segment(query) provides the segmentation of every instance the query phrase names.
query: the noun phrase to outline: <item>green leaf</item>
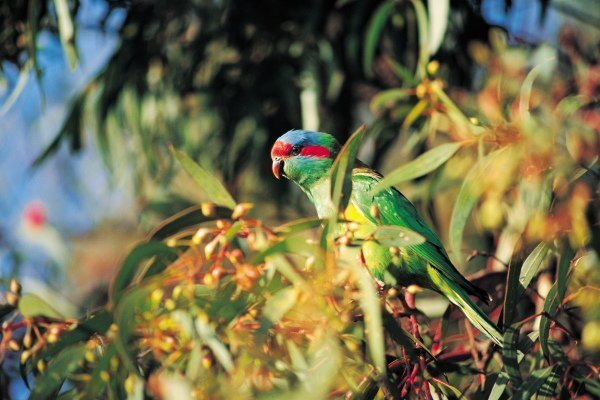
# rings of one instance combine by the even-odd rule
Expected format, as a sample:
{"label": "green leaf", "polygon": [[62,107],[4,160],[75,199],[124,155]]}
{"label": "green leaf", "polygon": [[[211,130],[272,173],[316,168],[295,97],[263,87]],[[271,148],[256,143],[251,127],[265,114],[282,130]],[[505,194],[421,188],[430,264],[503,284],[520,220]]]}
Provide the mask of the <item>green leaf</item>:
{"label": "green leaf", "polygon": [[199,336],[202,340],[211,350],[215,357],[227,372],[231,372],[234,367],[233,361],[230,353],[226,346],[220,341],[213,328],[208,323],[204,322],[200,319],[196,319],[195,324],[196,330]]}
{"label": "green leaf", "polygon": [[124,291],[133,281],[135,277],[139,275],[140,269],[140,264],[145,260],[156,257],[163,260],[154,259],[154,263],[159,263],[167,265],[178,257],[178,252],[174,249],[161,242],[147,242],[139,245],[132,250],[127,257],[119,270],[118,274],[113,282],[111,290],[111,300],[113,304],[118,303]]}
{"label": "green leaf", "polygon": [[516,311],[517,305],[521,301],[522,290],[520,290],[520,285],[519,278],[522,266],[522,264],[518,263],[510,263],[508,269],[505,288],[505,295],[503,307],[503,325],[506,327],[512,325]]}
{"label": "green leaf", "polygon": [[375,112],[383,108],[390,108],[398,102],[407,98],[415,92],[411,89],[395,88],[382,91],[375,95],[371,101],[370,106],[371,110]]}
{"label": "green leaf", "polygon": [[499,373],[495,382],[488,397],[488,400],[500,400],[505,391],[506,391],[509,380],[509,377],[507,373],[503,371]]}
{"label": "green leaf", "polygon": [[493,152],[480,160],[469,172],[464,180],[454,206],[450,226],[450,241],[455,259],[462,263],[462,250],[463,232],[469,217],[485,189],[485,178],[491,166],[498,165],[505,165],[503,158],[510,154],[511,147],[508,146]]}
{"label": "green leaf", "polygon": [[449,16],[450,0],[428,0],[429,24],[429,53],[433,55],[436,53],[443,41],[447,27]]}
{"label": "green leaf", "polygon": [[221,182],[210,173],[199,165],[183,152],[172,148],[173,153],[186,172],[192,176],[199,186],[210,199],[215,204],[233,209],[236,205],[235,201]]}
{"label": "green leaf", "polygon": [[26,294],[21,297],[18,306],[19,310],[22,315],[26,317],[44,316],[59,319],[65,318],[53,307],[44,300],[38,296],[34,294]]}
{"label": "green leaf", "polygon": [[420,244],[425,242],[425,238],[421,235],[411,230],[397,226],[385,225],[375,227],[371,235],[377,242],[384,246],[390,247],[392,246],[401,247],[401,248]]}
{"label": "green leaf", "polygon": [[150,298],[152,291],[159,287],[159,283],[152,283],[152,284],[134,288],[124,293],[115,307],[114,316],[114,321],[119,329],[114,342],[114,346],[124,364],[128,368],[129,372],[134,374],[139,375],[140,373],[136,365],[136,348],[131,343],[135,335],[137,323],[140,313],[150,310]]}
{"label": "green leaf", "polygon": [[61,387],[63,383],[69,376],[80,368],[80,364],[83,359],[86,349],[85,343],[81,343],[70,347],[62,351],[49,361],[46,371],[37,378],[34,386],[29,398],[32,400],[52,398]]}
{"label": "green leaf", "polygon": [[413,107],[412,107],[405,117],[401,129],[406,131],[425,111],[430,105],[430,101],[426,99],[422,99]]}
{"label": "green leaf", "polygon": [[568,245],[560,255],[556,274],[557,278],[550,290],[545,301],[539,328],[540,341],[542,352],[548,360],[551,355],[551,350],[549,346],[550,330],[552,322],[552,318],[555,317],[565,295],[568,278],[568,274],[570,263],[575,253]]}
{"label": "green leaf", "polygon": [[522,294],[523,292],[529,285],[533,279],[537,274],[542,263],[546,258],[550,251],[550,247],[543,242],[542,242],[533,250],[523,263],[520,273],[519,278],[520,290],[519,294]]}
{"label": "green leaf", "polygon": [[415,9],[417,19],[419,46],[419,52],[418,71],[422,79],[426,77],[426,68],[429,61],[429,24],[426,10],[421,0],[412,0],[412,3]]}
{"label": "green leaf", "polygon": [[[361,125],[351,136],[341,149],[332,166],[330,175],[331,179],[331,199],[336,210],[345,209],[350,200],[352,185],[352,171],[358,151],[366,132],[366,125]],[[337,219],[337,214],[332,217]]]}
{"label": "green leaf", "polygon": [[58,342],[52,344],[40,354],[43,358],[53,358],[67,347],[77,343],[86,341],[91,337],[95,335],[103,335],[108,329],[113,322],[112,313],[105,311],[100,311],[97,313],[92,315],[88,318],[78,323],[76,328],[73,330],[61,335]]}
{"label": "green leaf", "polygon": [[231,210],[223,207],[216,207],[213,214],[208,216],[203,214],[200,206],[193,206],[176,214],[160,223],[149,235],[150,240],[158,241],[166,239],[189,228],[196,227],[202,223],[212,221],[223,218],[229,218],[231,215]]}
{"label": "green leaf", "polygon": [[414,336],[405,331],[391,314],[387,312],[384,312],[383,317],[383,322],[386,332],[392,340],[401,346],[406,350],[409,355],[413,355],[417,352],[415,352],[416,345],[420,345],[428,352],[429,352],[421,342],[417,340]]}
{"label": "green leaf", "polygon": [[515,399],[532,399],[534,395],[551,376],[554,367],[552,366],[546,368],[537,370],[532,373],[521,385],[515,393],[513,397]]}
{"label": "green leaf", "polygon": [[385,349],[381,306],[380,299],[376,291],[373,279],[363,266],[353,264],[353,269],[356,275],[357,281],[360,291],[360,304],[364,314],[368,348],[373,362],[379,374],[386,375],[386,368]]}
{"label": "green leaf", "polygon": [[544,61],[543,61],[534,67],[528,74],[523,82],[520,92],[519,105],[519,112],[522,118],[526,118],[529,114],[530,99],[534,81],[540,74],[546,66],[547,63],[556,59],[553,57]]}
{"label": "green leaf", "polygon": [[102,372],[108,372],[110,368],[111,359],[118,356],[118,352],[114,343],[103,349],[101,357],[95,364],[91,373],[91,378],[83,392],[83,399],[88,400],[93,400],[99,398],[103,398],[102,395],[106,389],[107,383],[102,376]]}
{"label": "green leaf", "polygon": [[521,385],[522,381],[521,374],[519,368],[518,354],[519,330],[511,327],[510,327],[505,330],[503,340],[502,357],[504,362],[504,366],[508,374],[513,387],[517,387]]}
{"label": "green leaf", "polygon": [[435,170],[450,159],[458,150],[463,143],[447,143],[434,148],[421,155],[409,163],[405,164],[389,173],[373,188],[373,193],[376,193],[389,187],[394,186],[402,182],[417,178],[425,175]]}
{"label": "green leaf", "polygon": [[68,0],[54,0],[58,21],[58,25],[61,42],[65,50],[70,67],[73,69],[77,66],[78,58],[77,50],[75,46],[75,30],[72,17],[69,8]]}
{"label": "green leaf", "polygon": [[262,314],[261,321],[261,331],[264,335],[274,325],[280,321],[283,317],[296,303],[300,292],[296,287],[288,287],[279,291],[266,301]]}
{"label": "green leaf", "polygon": [[388,20],[391,16],[394,5],[394,1],[388,0],[378,6],[370,20],[368,26],[364,44],[363,65],[364,73],[369,77],[373,77],[372,67],[376,50],[382,33]]}

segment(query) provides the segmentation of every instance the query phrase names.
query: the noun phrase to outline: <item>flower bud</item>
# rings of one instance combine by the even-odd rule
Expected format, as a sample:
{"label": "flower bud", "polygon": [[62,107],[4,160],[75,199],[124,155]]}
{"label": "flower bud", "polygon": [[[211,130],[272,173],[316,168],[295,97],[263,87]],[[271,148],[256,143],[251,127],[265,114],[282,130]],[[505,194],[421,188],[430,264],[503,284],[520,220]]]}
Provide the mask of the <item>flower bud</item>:
{"label": "flower bud", "polygon": [[20,296],[22,287],[21,286],[15,279],[11,279],[10,284],[10,291]]}
{"label": "flower bud", "polygon": [[211,217],[215,215],[216,213],[216,205],[213,203],[207,202],[203,202],[205,203],[201,203],[201,211],[203,215],[207,217]]}
{"label": "flower bud", "polygon": [[251,203],[241,203],[236,205],[232,214],[232,219],[238,219],[246,216],[251,209],[255,206]]}
{"label": "flower bud", "polygon": [[46,369],[46,364],[44,360],[40,359],[38,361],[36,365],[37,369],[40,373],[44,373]]}

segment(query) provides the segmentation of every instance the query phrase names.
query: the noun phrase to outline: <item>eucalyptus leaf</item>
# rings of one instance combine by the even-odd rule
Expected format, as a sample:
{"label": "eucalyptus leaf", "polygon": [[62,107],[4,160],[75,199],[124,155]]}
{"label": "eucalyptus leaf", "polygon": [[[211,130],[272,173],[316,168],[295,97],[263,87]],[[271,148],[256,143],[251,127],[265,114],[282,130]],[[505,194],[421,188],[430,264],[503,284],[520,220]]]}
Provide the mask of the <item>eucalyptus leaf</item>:
{"label": "eucalyptus leaf", "polygon": [[421,235],[411,230],[397,226],[387,225],[382,226],[377,226],[370,235],[382,245],[390,247],[392,246],[404,248],[405,247],[417,245],[425,242],[425,238]]}
{"label": "eucalyptus leaf", "polygon": [[211,174],[194,161],[185,153],[176,149],[172,149],[173,153],[186,172],[191,175],[202,190],[215,204],[232,209],[236,206],[236,202],[221,182]]}
{"label": "eucalyptus leaf", "polygon": [[374,283],[373,279],[362,265],[354,265],[353,270],[356,276],[358,285],[360,290],[360,304],[365,316],[365,324],[369,351],[374,364],[379,374],[386,375],[385,343],[383,329],[382,313],[380,299],[375,289]]}
{"label": "eucalyptus leaf", "polygon": [[372,69],[375,53],[382,33],[388,20],[391,16],[394,5],[394,0],[387,0],[379,5],[372,16],[368,26],[364,44],[363,67],[364,72],[368,77],[373,75]]}
{"label": "eucalyptus leaf", "polygon": [[42,316],[60,319],[65,318],[54,307],[49,304],[42,298],[34,294],[25,294],[20,298],[18,305],[19,310],[22,315],[26,317],[31,317]]}
{"label": "eucalyptus leaf", "polygon": [[412,161],[388,173],[373,189],[374,194],[389,187],[394,186],[402,182],[417,178],[425,175],[437,169],[451,158],[458,150],[462,145],[462,143],[447,143],[434,148],[421,155]]}

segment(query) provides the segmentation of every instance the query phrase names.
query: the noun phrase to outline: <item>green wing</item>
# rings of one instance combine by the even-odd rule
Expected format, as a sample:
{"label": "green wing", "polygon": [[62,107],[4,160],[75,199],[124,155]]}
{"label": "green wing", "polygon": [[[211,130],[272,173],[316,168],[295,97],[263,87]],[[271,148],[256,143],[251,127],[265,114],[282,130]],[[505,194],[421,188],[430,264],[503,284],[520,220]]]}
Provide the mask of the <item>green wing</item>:
{"label": "green wing", "polygon": [[366,217],[374,223],[379,223],[370,214],[371,205],[376,204],[380,211],[381,222],[385,225],[395,225],[410,229],[424,236],[427,241],[423,243],[409,248],[416,253],[442,274],[456,283],[468,293],[477,297],[486,302],[490,300],[489,295],[483,290],[470,283],[452,264],[438,236],[417,211],[410,201],[394,188],[389,188],[373,196],[370,190],[383,178],[380,174],[370,168],[359,166],[353,170],[353,190],[351,200],[356,208]]}

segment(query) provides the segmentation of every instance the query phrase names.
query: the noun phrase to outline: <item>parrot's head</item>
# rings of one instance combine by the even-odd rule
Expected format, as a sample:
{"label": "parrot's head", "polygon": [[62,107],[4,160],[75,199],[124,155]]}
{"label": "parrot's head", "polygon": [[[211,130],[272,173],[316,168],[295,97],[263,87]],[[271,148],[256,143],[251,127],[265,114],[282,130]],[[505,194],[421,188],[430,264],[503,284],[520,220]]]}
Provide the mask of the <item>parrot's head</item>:
{"label": "parrot's head", "polygon": [[302,130],[291,130],[277,139],[272,148],[271,153],[273,173],[277,179],[283,176],[293,181],[305,189],[309,188],[312,184],[328,175],[334,160],[340,149],[340,144],[332,135],[325,133]]}

